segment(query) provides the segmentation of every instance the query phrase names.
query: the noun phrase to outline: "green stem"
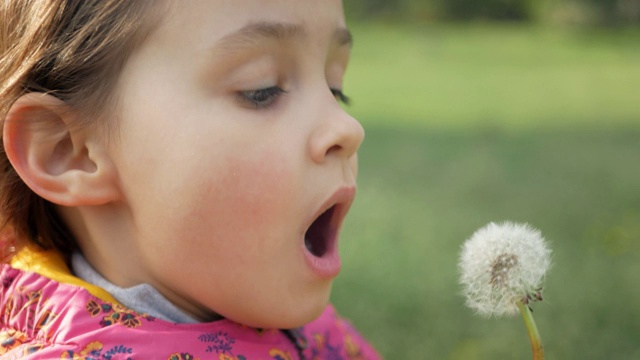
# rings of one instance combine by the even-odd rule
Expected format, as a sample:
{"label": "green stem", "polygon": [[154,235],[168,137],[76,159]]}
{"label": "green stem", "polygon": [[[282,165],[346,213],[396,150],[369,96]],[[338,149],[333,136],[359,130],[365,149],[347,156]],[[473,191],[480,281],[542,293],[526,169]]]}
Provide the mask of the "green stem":
{"label": "green stem", "polygon": [[517,304],[521,312],[530,340],[532,348],[533,356],[533,360],[544,360],[544,352],[540,336],[534,320],[532,314],[531,309],[520,300],[518,300]]}

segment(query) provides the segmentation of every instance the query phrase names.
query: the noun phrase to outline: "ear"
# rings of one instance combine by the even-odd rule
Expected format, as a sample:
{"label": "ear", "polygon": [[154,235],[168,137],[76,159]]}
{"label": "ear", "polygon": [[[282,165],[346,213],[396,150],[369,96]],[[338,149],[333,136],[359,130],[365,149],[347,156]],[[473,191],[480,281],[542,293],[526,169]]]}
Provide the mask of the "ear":
{"label": "ear", "polygon": [[21,178],[36,194],[53,203],[64,206],[76,206],[101,205],[117,200],[120,196],[115,175],[116,173],[108,155],[105,141],[99,138],[97,131],[76,126],[78,114],[63,101],[51,95],[40,93],[28,93],[19,98],[10,108],[3,126],[3,135],[4,147],[9,160]]}

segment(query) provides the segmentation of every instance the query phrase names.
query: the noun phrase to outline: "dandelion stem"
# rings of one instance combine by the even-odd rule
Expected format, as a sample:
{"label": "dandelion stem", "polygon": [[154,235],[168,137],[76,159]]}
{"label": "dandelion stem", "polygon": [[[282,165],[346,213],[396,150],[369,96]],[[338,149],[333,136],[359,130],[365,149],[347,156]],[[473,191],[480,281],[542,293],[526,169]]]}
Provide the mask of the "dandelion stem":
{"label": "dandelion stem", "polygon": [[524,304],[521,300],[518,300],[517,303],[525,323],[531,344],[533,355],[533,360],[544,360],[544,352],[540,336],[532,314],[531,310],[529,306]]}

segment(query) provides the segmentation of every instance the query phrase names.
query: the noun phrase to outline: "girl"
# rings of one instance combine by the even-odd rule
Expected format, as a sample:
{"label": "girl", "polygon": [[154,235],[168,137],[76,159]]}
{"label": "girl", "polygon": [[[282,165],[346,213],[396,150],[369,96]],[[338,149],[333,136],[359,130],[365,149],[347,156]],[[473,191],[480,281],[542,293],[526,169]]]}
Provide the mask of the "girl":
{"label": "girl", "polygon": [[10,359],[377,359],[375,351],[327,304],[332,281],[339,272],[338,233],[355,195],[356,152],[364,136],[360,124],[341,109],[342,83],[352,40],[345,26],[341,0],[132,1],[128,0],[4,0],[0,6],[0,115],[3,141],[0,187],[3,227],[2,246],[6,261],[0,273],[0,355]]}

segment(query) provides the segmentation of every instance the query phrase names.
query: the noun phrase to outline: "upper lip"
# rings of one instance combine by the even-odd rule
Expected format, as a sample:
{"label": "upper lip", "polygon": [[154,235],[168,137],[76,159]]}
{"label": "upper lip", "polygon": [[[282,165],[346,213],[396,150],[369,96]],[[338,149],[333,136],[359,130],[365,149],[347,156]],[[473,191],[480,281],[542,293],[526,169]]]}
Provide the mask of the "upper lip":
{"label": "upper lip", "polygon": [[306,232],[314,221],[320,217],[324,213],[331,208],[335,206],[329,225],[332,228],[339,229],[355,197],[356,191],[356,187],[352,185],[340,187],[321,205],[307,222],[304,231]]}

